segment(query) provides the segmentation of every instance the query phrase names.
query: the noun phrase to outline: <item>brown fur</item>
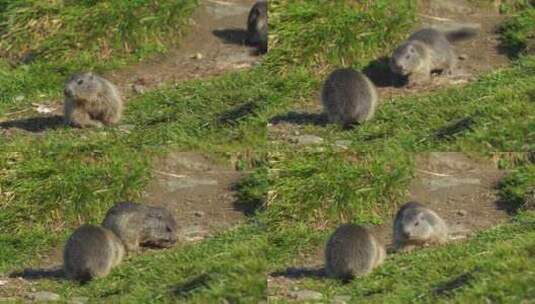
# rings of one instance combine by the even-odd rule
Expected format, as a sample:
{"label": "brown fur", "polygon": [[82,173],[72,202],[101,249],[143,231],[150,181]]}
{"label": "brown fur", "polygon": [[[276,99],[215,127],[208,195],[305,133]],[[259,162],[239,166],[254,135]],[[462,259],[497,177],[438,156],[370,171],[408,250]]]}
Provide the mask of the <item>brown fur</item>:
{"label": "brown fur", "polygon": [[101,127],[105,125],[109,125],[116,124],[121,118],[123,107],[123,103],[122,98],[117,88],[112,83],[105,79],[92,73],[74,74],[67,82],[64,89],[64,120],[66,124],[81,128],[92,127]]}

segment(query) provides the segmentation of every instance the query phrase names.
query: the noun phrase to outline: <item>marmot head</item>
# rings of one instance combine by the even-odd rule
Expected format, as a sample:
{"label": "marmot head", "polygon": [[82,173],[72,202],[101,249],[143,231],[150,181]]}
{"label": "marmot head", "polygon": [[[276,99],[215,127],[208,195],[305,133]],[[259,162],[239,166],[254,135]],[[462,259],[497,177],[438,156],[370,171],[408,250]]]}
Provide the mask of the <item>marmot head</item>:
{"label": "marmot head", "polygon": [[143,227],[140,242],[142,246],[165,248],[170,247],[176,243],[177,239],[177,224],[175,218],[171,212],[164,208],[158,207],[152,207],[148,212],[143,223]]}
{"label": "marmot head", "polygon": [[102,84],[97,78],[99,77],[92,73],[79,73],[81,74],[76,74],[70,77],[66,83],[64,89],[64,93],[65,97],[73,98],[74,100],[81,101],[87,101],[96,98],[101,88]]}
{"label": "marmot head", "polygon": [[393,72],[404,76],[408,75],[413,71],[417,69],[421,63],[422,55],[418,47],[411,43],[405,43],[397,48],[390,59],[390,67]]}
{"label": "marmot head", "polygon": [[425,211],[421,209],[413,208],[414,209],[409,209],[404,212],[403,216],[400,220],[401,226],[401,233],[405,239],[412,241],[424,241],[431,237],[433,230],[431,226],[426,217]]}

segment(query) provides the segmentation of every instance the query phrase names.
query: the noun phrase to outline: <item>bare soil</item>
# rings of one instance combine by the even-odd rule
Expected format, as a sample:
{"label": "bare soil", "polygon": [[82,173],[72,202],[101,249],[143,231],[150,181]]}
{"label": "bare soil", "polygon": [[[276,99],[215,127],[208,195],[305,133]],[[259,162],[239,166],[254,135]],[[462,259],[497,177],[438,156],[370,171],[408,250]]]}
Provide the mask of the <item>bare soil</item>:
{"label": "bare soil", "polygon": [[186,80],[196,79],[219,75],[227,71],[248,68],[260,62],[261,57],[253,47],[246,46],[246,24],[249,11],[255,2],[254,0],[201,0],[200,5],[193,15],[189,32],[181,42],[180,46],[167,53],[128,67],[124,69],[111,72],[106,75],[110,80],[120,86],[127,95],[131,93],[133,88],[139,91],[152,88],[163,84],[174,83]]}
{"label": "bare soil", "polygon": [[246,218],[237,203],[235,186],[245,174],[228,166],[217,164],[204,155],[192,152],[173,152],[162,158],[157,160],[153,170],[154,176],[143,195],[143,201],[154,205],[161,205],[175,211],[179,228],[179,240],[186,242],[200,240],[211,234],[231,228]]}

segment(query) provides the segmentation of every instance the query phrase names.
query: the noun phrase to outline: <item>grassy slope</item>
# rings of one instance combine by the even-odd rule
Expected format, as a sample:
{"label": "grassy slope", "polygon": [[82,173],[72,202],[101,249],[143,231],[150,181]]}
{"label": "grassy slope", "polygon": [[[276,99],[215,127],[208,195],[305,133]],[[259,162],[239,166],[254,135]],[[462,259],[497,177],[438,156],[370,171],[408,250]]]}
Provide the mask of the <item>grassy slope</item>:
{"label": "grassy slope", "polygon": [[[403,1],[385,12],[387,1],[378,1],[366,8],[344,5],[342,1],[269,1],[274,9],[270,17],[275,42],[264,65],[253,70],[227,75],[203,82],[190,82],[144,95],[130,102],[124,122],[133,126],[129,133],[114,129],[100,131],[54,130],[39,138],[29,135],[19,135],[0,139],[0,194],[2,211],[0,237],[0,271],[23,267],[34,260],[34,256],[59,243],[79,222],[98,222],[106,208],[118,199],[137,198],[149,176],[148,156],[171,147],[231,153],[271,151],[270,162],[261,162],[257,173],[242,187],[243,200],[256,204],[269,189],[269,208],[248,225],[200,244],[132,257],[108,278],[80,287],[64,282],[41,281],[38,289],[53,290],[65,295],[86,295],[97,301],[174,301],[173,288],[204,273],[210,274],[206,284],[197,284],[188,299],[199,303],[221,298],[246,303],[264,296],[265,273],[290,263],[300,250],[306,251],[322,243],[326,232],[317,232],[316,227],[330,227],[339,221],[378,222],[395,207],[390,203],[401,198],[411,174],[412,152],[436,149],[488,151],[489,144],[495,150],[526,150],[526,138],[533,138],[530,82],[534,79],[533,59],[523,59],[515,68],[490,75],[463,90],[471,99],[464,98],[462,92],[440,92],[434,95],[396,100],[382,107],[375,122],[353,131],[344,131],[332,126],[325,128],[310,126],[306,129],[328,138],[352,139],[354,143],[349,151],[342,154],[334,152],[320,153],[297,151],[291,146],[267,144],[265,124],[269,118],[290,108],[315,101],[312,97],[329,68],[345,63],[360,67],[390,48],[404,36],[410,24],[414,7]],[[447,141],[434,140],[428,136],[452,120],[476,113],[474,129]],[[14,103],[18,90],[4,92],[10,110],[22,104]],[[40,88],[32,91],[57,96],[57,84],[50,84],[50,90]],[[233,110],[244,105],[254,110],[246,114]],[[26,72],[18,69],[6,71],[7,75]],[[316,44],[305,44],[312,35]],[[513,120],[511,111],[520,116]],[[30,68],[45,63],[37,61]],[[369,145],[358,145],[364,139]],[[325,282],[325,287],[337,282]]]}

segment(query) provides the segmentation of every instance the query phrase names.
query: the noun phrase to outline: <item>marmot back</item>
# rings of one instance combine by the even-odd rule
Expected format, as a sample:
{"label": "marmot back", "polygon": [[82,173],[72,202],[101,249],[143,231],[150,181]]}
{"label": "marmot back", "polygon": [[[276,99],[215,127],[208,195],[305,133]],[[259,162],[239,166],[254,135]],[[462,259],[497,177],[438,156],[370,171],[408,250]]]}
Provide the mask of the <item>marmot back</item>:
{"label": "marmot back", "polygon": [[373,118],[378,101],[378,97],[375,86],[362,72],[356,71],[350,68],[342,68],[334,71],[329,75],[323,86],[322,93],[322,101],[324,109],[330,122],[339,123],[347,127],[355,123],[361,123]]}
{"label": "marmot back", "polygon": [[111,231],[94,225],[82,225],[70,236],[64,248],[64,271],[67,278],[70,279],[85,282],[94,278],[98,278],[107,276],[113,267],[117,266],[122,260],[125,251],[122,243],[118,237]]}
{"label": "marmot back", "polygon": [[448,228],[445,222],[436,212],[417,202],[408,202],[400,208],[396,215],[393,228],[394,236],[394,245],[397,250],[409,251],[416,246],[431,244],[437,244],[446,242],[448,238]]}
{"label": "marmot back", "polygon": [[117,88],[109,81],[99,76],[92,73],[82,73],[73,75],[65,84],[64,93],[65,98],[64,105],[64,119],[66,124],[72,125],[78,127],[100,127],[104,125],[109,125],[117,123],[121,118],[123,107],[123,103],[122,98]]}
{"label": "marmot back", "polygon": [[337,228],[328,241],[326,245],[325,256],[325,263],[326,271],[328,276],[347,280],[370,273],[374,268],[382,264],[386,255],[385,249],[367,229],[361,226],[353,224],[343,224]]}
{"label": "marmot back", "polygon": [[256,45],[262,53],[267,52],[268,42],[268,5],[267,1],[257,1],[253,6],[250,11],[248,18],[247,24],[248,36],[247,42],[251,45]]}
{"label": "marmot back", "polygon": [[449,75],[455,73],[457,62],[457,57],[451,42],[454,42],[471,38],[477,34],[477,30],[473,28],[463,27],[455,30],[443,31],[432,28],[424,28],[414,33],[394,51],[390,59],[390,67],[393,72],[404,76],[408,76],[409,85],[416,85],[425,83],[431,81],[431,72],[437,70],[442,71],[442,74]]}
{"label": "marmot back", "polygon": [[177,242],[177,224],[174,216],[170,211],[162,207],[155,207],[129,202],[121,202],[109,209],[102,223],[102,226],[114,232],[122,241],[128,251],[137,251],[140,246],[168,248]]}

